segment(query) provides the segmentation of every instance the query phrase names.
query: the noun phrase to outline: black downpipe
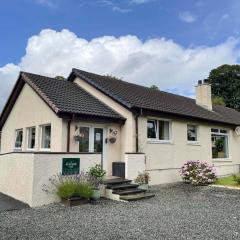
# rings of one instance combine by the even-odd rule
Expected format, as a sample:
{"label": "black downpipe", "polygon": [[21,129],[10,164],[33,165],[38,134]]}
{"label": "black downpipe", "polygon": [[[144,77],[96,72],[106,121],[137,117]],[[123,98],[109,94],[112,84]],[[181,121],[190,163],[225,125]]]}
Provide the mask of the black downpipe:
{"label": "black downpipe", "polygon": [[136,143],[136,153],[140,152],[139,151],[139,142],[138,131],[139,133],[138,120],[139,116],[143,115],[142,114],[142,109],[140,109],[140,113],[138,113],[135,117],[135,127],[136,139],[135,137]]}

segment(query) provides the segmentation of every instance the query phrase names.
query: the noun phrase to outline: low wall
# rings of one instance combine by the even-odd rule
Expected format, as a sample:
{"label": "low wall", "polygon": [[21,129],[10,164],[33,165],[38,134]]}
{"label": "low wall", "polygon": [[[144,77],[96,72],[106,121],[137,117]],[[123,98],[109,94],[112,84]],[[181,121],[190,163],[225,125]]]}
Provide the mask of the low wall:
{"label": "low wall", "polygon": [[33,174],[34,154],[30,154],[12,153],[13,154],[0,155],[0,192],[6,194],[26,203],[30,205],[32,200],[33,182]]}
{"label": "low wall", "polygon": [[49,185],[49,178],[54,175],[62,172],[62,158],[80,158],[80,171],[87,171],[93,165],[101,163],[101,154],[89,154],[91,153],[81,154],[45,153],[11,153],[9,154],[0,155],[0,191],[8,195],[24,202],[28,204],[32,207],[34,207],[59,201],[57,197],[52,194],[48,194],[42,190],[44,185]]}
{"label": "low wall", "polygon": [[125,153],[124,159],[125,165],[125,176],[127,179],[134,180],[138,175],[138,174],[143,172],[144,170],[145,172],[145,154],[141,153]]}

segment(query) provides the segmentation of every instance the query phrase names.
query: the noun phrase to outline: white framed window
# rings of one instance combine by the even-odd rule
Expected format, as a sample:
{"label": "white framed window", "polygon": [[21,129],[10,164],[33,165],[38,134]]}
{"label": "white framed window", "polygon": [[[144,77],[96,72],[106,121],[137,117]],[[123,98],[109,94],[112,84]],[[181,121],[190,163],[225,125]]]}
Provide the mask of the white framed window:
{"label": "white framed window", "polygon": [[41,128],[41,142],[40,140],[41,146],[41,150],[50,150],[51,148],[51,125],[49,124],[45,125],[42,125]]}
{"label": "white framed window", "polygon": [[100,127],[86,126],[80,126],[79,129],[79,137],[80,135],[79,144],[79,152],[103,152],[103,143],[104,133],[104,129]]}
{"label": "white framed window", "polygon": [[171,138],[171,122],[168,120],[157,120],[149,119],[147,122],[147,138],[150,140],[154,140],[166,142],[169,142]]}
{"label": "white framed window", "polygon": [[36,135],[36,127],[31,127],[27,128],[27,149],[29,150],[33,150],[35,149]]}
{"label": "white framed window", "polygon": [[191,143],[195,143],[198,142],[198,126],[193,124],[187,124],[187,141]]}
{"label": "white framed window", "polygon": [[228,159],[229,157],[229,135],[227,130],[223,129],[212,128],[211,131],[212,150],[212,158],[215,159]]}
{"label": "white framed window", "polygon": [[14,147],[16,150],[20,150],[22,149],[23,137],[23,129],[18,129],[16,130],[15,131],[15,142]]}

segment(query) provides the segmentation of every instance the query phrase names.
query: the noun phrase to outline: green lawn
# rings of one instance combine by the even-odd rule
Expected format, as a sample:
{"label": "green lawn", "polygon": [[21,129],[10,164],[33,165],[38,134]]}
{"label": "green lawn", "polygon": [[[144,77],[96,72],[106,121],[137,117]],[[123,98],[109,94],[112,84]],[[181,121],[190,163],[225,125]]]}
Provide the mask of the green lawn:
{"label": "green lawn", "polygon": [[233,176],[228,176],[226,177],[220,178],[215,182],[215,186],[216,185],[231,186],[240,187],[240,185],[239,185],[235,182],[233,180]]}

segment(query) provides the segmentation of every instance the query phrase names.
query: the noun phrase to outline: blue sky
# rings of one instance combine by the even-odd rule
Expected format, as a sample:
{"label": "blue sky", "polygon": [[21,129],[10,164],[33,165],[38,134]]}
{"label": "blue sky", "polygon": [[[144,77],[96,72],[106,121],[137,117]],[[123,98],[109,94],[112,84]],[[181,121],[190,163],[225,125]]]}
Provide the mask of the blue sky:
{"label": "blue sky", "polygon": [[0,0],[0,33],[1,37],[0,52],[0,66],[12,62],[17,63],[24,54],[27,41],[30,36],[37,34],[43,29],[48,28],[59,30],[66,28],[85,39],[89,39],[107,35],[120,36],[129,34],[138,36],[141,39],[147,39],[153,37],[164,37],[173,39],[178,43],[184,46],[201,45],[213,45],[223,41],[230,36],[240,36],[238,31],[240,20],[238,20],[236,15],[239,10],[239,1],[229,0],[170,0],[158,0],[140,1],[135,3],[130,0],[107,0],[103,1],[99,0]]}
{"label": "blue sky", "polygon": [[53,76],[60,75],[67,76],[72,67],[75,67],[99,73],[113,74],[126,80],[148,86],[152,84],[158,85],[161,89],[188,96],[194,96],[194,86],[197,80],[206,77],[211,69],[225,63],[232,64],[239,63],[240,51],[239,42],[240,38],[240,0],[120,0],[0,0],[0,111],[13,85],[20,70],[28,71]]}

